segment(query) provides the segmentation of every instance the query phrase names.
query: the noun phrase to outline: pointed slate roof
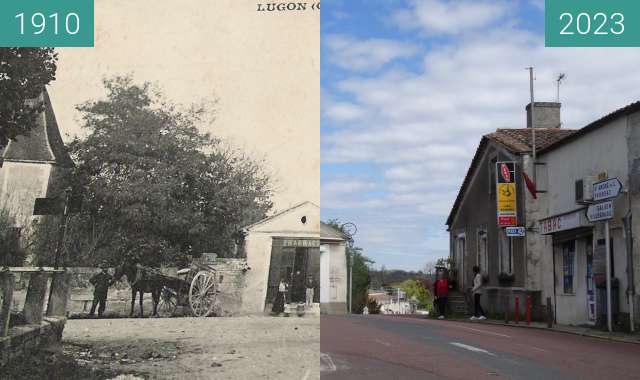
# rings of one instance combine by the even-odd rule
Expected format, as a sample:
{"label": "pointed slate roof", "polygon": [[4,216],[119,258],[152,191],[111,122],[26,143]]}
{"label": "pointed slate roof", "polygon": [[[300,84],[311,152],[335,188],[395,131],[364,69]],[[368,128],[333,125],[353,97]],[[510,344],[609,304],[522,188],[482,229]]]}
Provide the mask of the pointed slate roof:
{"label": "pointed slate roof", "polygon": [[31,130],[28,136],[18,136],[15,140],[11,140],[1,153],[4,161],[49,163],[65,167],[73,167],[74,164],[70,157],[62,140],[51,102],[46,89],[38,99],[44,103],[45,110],[38,118],[36,127]]}

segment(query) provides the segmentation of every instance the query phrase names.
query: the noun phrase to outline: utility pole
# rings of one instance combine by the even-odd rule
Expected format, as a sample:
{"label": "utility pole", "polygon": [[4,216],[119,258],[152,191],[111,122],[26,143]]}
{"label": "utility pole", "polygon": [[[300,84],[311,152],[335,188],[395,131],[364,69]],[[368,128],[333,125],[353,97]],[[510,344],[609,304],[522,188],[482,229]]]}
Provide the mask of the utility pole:
{"label": "utility pole", "polygon": [[352,281],[353,261],[353,258],[351,254],[349,256],[349,314],[353,313],[352,312],[352,300],[353,296]]}
{"label": "utility pole", "polygon": [[530,79],[530,115],[531,119],[532,139],[532,147],[533,169],[533,182],[537,184],[536,165],[536,139],[535,116],[535,111],[534,88],[534,67],[528,67]]}
{"label": "utility pole", "polygon": [[609,222],[610,221],[606,220],[604,225],[605,231],[606,268],[606,281],[607,303],[607,323],[608,331],[611,332],[612,330],[612,321],[611,298],[611,273],[610,250],[610,239]]}
{"label": "utility pole", "polygon": [[56,243],[55,258],[54,265],[54,269],[58,269],[59,264],[60,256],[62,249],[64,238],[66,234],[68,221],[69,207],[69,203],[71,195],[71,188],[67,188],[65,191],[64,211],[62,217],[63,218],[62,222],[63,222],[59,228],[59,233],[58,238]]}

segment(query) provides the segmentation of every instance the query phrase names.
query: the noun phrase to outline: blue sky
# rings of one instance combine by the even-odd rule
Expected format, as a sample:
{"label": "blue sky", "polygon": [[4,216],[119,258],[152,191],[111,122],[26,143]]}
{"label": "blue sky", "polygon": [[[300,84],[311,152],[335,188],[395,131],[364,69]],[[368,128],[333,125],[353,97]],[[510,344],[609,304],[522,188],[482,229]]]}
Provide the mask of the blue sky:
{"label": "blue sky", "polygon": [[635,74],[640,58],[640,49],[566,48],[544,48],[544,2],[540,0],[376,0],[328,0],[323,2],[321,29],[321,141],[322,157],[321,170],[322,218],[353,222],[358,226],[356,242],[380,267],[420,270],[426,263],[448,255],[448,238],[445,221],[481,136],[498,128],[521,128],[525,126],[525,106],[529,100],[528,65],[536,68],[536,101],[554,101],[556,97],[555,79],[560,72],[568,75],[561,89],[563,128],[580,128],[587,123],[640,98],[640,77]]}

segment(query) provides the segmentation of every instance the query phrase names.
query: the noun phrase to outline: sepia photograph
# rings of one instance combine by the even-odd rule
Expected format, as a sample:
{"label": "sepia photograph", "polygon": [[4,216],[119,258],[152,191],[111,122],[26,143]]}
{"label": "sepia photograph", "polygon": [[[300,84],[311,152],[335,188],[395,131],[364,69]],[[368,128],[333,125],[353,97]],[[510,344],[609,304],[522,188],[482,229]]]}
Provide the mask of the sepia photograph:
{"label": "sepia photograph", "polygon": [[95,0],[93,47],[0,47],[0,305],[0,379],[319,379],[319,354],[321,295],[320,264],[320,94],[319,3],[290,9],[248,0],[224,0],[191,2]]}

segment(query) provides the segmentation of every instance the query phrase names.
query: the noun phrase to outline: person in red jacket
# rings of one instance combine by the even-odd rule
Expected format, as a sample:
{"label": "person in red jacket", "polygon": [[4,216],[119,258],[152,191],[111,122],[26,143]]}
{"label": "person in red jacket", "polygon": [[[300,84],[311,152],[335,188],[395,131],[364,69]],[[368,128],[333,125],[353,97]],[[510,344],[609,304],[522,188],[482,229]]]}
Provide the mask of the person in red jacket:
{"label": "person in red jacket", "polygon": [[438,319],[444,319],[445,311],[448,299],[448,286],[449,288],[448,280],[445,276],[444,270],[438,270],[436,276],[436,280],[434,284],[434,297],[436,301],[438,308],[439,315]]}

